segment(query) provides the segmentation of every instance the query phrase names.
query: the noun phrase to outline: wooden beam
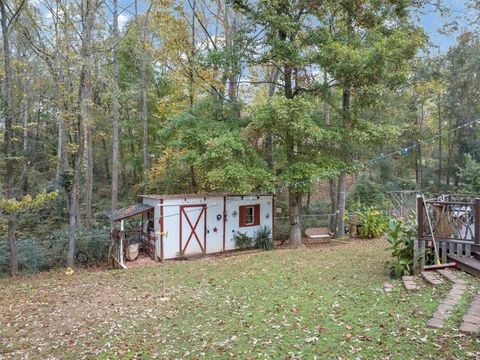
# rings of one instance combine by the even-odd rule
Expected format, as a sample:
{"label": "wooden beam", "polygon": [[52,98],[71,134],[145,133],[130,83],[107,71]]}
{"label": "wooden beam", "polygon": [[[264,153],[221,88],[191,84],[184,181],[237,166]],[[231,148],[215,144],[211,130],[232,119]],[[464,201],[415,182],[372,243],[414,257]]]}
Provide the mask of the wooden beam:
{"label": "wooden beam", "polygon": [[480,198],[476,198],[474,202],[474,240],[475,244],[480,245]]}

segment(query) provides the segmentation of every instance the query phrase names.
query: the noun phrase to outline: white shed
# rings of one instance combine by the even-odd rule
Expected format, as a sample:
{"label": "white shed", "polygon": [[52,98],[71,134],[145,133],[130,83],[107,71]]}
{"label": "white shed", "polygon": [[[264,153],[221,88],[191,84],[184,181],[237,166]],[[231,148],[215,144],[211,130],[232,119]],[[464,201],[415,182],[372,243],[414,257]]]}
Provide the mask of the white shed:
{"label": "white shed", "polygon": [[176,258],[180,256],[187,256],[218,253],[235,249],[234,235],[239,231],[252,237],[261,226],[265,226],[274,231],[274,195],[250,195],[246,196],[222,194],[189,194],[187,195],[141,195],[143,205],[150,209],[147,215],[148,221],[144,223],[144,230],[154,242],[154,257],[160,260]]}

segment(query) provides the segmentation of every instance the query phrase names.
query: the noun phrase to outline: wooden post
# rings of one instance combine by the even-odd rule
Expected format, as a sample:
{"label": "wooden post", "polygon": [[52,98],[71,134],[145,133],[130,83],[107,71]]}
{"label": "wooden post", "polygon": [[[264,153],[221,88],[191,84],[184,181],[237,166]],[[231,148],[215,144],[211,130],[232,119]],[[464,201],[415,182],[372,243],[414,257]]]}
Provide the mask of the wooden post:
{"label": "wooden post", "polygon": [[425,204],[424,204],[422,196],[418,195],[417,196],[417,235],[418,239],[422,239],[424,232],[424,210]]}
{"label": "wooden post", "polygon": [[[424,204],[422,196],[418,195],[417,196],[417,236],[414,242],[414,274],[418,274],[423,268],[422,264],[424,264],[424,255],[421,250],[423,242],[422,238],[424,231]],[[419,265],[419,258],[422,257]]]}
{"label": "wooden post", "polygon": [[480,198],[475,198],[474,205],[474,243],[478,245],[479,243],[480,245]]}
{"label": "wooden post", "polygon": [[120,247],[119,245],[120,252],[119,256],[120,264],[122,267],[124,266],[123,251],[124,230],[124,220],[121,220],[121,230],[120,243]]}

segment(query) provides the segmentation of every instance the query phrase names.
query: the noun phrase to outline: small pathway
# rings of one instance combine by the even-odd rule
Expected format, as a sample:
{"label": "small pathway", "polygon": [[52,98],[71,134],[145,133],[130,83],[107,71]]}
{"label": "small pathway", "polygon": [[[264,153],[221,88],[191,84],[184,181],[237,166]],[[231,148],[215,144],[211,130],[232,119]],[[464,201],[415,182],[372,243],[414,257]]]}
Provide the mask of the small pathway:
{"label": "small pathway", "polygon": [[418,290],[419,287],[418,286],[416,282],[416,277],[414,276],[402,276],[402,280],[405,287],[408,291],[413,291]]}
{"label": "small pathway", "polygon": [[385,282],[384,285],[384,291],[385,293],[389,293],[392,292],[393,288],[393,285],[391,283],[387,282]]}
{"label": "small pathway", "polygon": [[473,334],[477,333],[480,329],[480,294],[477,294],[474,299],[470,305],[469,309],[467,310],[467,314],[464,316],[459,330],[466,334]]}
{"label": "small pathway", "polygon": [[[459,303],[461,299],[467,292],[468,287],[466,281],[458,276],[455,270],[444,269],[435,271],[425,271],[421,273],[423,279],[428,285],[436,286],[447,283],[451,284],[451,288],[444,299],[440,303],[437,309],[427,323],[427,326],[437,329],[443,328],[445,320],[449,318]],[[472,335],[476,334],[480,332],[480,291],[475,296],[462,320],[459,329],[461,333]],[[419,290],[419,285],[416,281],[418,277],[412,276],[403,276],[402,279],[404,286],[408,291]],[[384,293],[388,293],[392,291],[392,285],[389,283],[384,283]]]}
{"label": "small pathway", "polygon": [[444,322],[451,314],[455,307],[459,302],[466,289],[466,285],[454,283],[446,298],[444,298],[430,320],[427,323],[428,326],[435,328],[443,328]]}

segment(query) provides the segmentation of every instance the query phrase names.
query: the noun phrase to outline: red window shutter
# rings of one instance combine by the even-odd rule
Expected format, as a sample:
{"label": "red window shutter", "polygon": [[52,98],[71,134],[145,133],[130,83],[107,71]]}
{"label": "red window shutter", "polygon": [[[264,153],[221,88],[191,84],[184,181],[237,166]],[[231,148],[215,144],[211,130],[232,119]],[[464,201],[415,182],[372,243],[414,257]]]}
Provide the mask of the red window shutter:
{"label": "red window shutter", "polygon": [[239,226],[241,227],[245,227],[246,225],[246,207],[244,206],[240,206],[239,209]]}
{"label": "red window shutter", "polygon": [[258,204],[259,205],[254,205],[254,225],[260,225],[260,205]]}

